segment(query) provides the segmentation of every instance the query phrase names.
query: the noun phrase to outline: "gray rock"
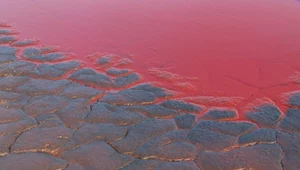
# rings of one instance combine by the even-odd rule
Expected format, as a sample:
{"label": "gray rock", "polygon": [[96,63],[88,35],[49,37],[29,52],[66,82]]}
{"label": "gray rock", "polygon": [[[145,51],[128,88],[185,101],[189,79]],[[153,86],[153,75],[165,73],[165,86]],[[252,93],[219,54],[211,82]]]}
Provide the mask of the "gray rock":
{"label": "gray rock", "polygon": [[73,145],[80,145],[90,143],[94,141],[99,139],[103,140],[107,143],[110,143],[120,139],[124,138],[129,128],[128,126],[117,126],[113,124],[99,123],[101,124],[85,124],[81,127],[73,134],[72,141]]}
{"label": "gray rock", "polygon": [[0,136],[0,157],[9,154],[10,150],[9,152],[9,149],[13,143],[14,143],[17,136],[16,134],[10,134],[8,135]]}
{"label": "gray rock", "polygon": [[117,88],[125,87],[134,83],[135,81],[136,83],[139,79],[139,78],[138,74],[134,73],[130,74],[116,78],[114,81],[114,87]]}
{"label": "gray rock", "polygon": [[29,152],[27,153],[13,154],[9,154],[3,157],[0,157],[0,169],[7,170],[16,170],[20,169],[29,170],[46,170],[63,169],[67,167],[67,161],[63,160],[47,154],[43,153],[33,153]]}
{"label": "gray rock", "polygon": [[243,169],[247,169],[264,170],[268,169],[277,170],[282,170],[281,161],[283,157],[281,148],[276,144],[261,144],[252,146],[239,148],[231,150],[227,152],[204,152],[200,153],[199,157],[195,161],[198,166],[199,167],[204,170],[224,170]]}
{"label": "gray rock", "polygon": [[38,44],[39,41],[35,39],[26,39],[24,40],[20,40],[16,41],[10,45],[14,46],[21,47],[27,46],[34,45]]}
{"label": "gray rock", "polygon": [[[71,163],[77,164],[80,165],[86,169],[99,169],[100,166],[102,170],[103,169],[118,170],[122,167],[134,160],[129,156],[120,154],[117,152],[107,144],[105,142],[99,141],[95,141],[95,142],[88,144],[80,146],[80,147],[73,150],[68,151],[64,153],[63,158]],[[82,156],[84,155],[90,155],[88,156]]]}
{"label": "gray rock", "polygon": [[168,96],[171,95],[167,93],[167,92],[160,88],[153,86],[149,84],[141,84],[131,88],[120,91],[116,93],[109,93],[103,97],[100,101],[115,105],[131,105],[144,104],[148,104],[153,103],[156,99]]}
{"label": "gray rock", "polygon": [[193,125],[195,121],[196,116],[191,114],[182,114],[180,115],[175,117],[174,119],[176,123],[178,128],[185,129],[190,129]]}
{"label": "gray rock", "polygon": [[232,119],[237,117],[237,115],[236,111],[232,110],[225,109],[219,108],[213,108],[208,110],[203,114],[202,118],[206,119],[217,120]]}
{"label": "gray rock", "polygon": [[168,100],[160,104],[163,106],[167,108],[172,109],[179,111],[186,112],[199,112],[203,110],[204,109],[200,107],[200,106],[192,104],[187,103],[182,101],[174,100]]}
{"label": "gray rock", "polygon": [[17,50],[17,48],[15,48],[7,46],[0,45],[0,55],[13,55],[14,56],[16,54]]}
{"label": "gray rock", "polygon": [[59,52],[54,52],[45,54],[41,54],[36,51],[34,54],[34,52],[30,54],[29,52],[26,52],[30,55],[23,55],[23,57],[29,60],[43,62],[50,62],[59,61],[66,58],[67,57],[66,54]]}
{"label": "gray rock", "polygon": [[29,80],[28,79],[27,77],[21,77],[15,76],[11,77],[6,77],[0,78],[0,90],[9,91],[14,91],[16,87],[20,86],[25,83],[25,82]]}
{"label": "gray rock", "polygon": [[87,98],[89,99],[104,93],[104,91],[95,89],[87,86],[81,85],[77,83],[72,83],[62,91],[59,95],[62,96],[67,97],[72,99],[75,98]]}
{"label": "gray rock", "polygon": [[176,127],[175,123],[174,122],[169,120],[155,119],[147,119],[131,127],[126,137],[120,140],[116,141],[112,143],[112,146],[121,153],[131,154],[135,152],[137,148],[144,144],[145,143],[150,140],[150,139],[175,129]]}
{"label": "gray rock", "polygon": [[56,79],[62,77],[65,73],[65,72],[58,69],[49,64],[41,64],[39,65],[33,70],[29,72],[28,71],[28,76],[29,75],[36,78],[47,79]]}
{"label": "gray rock", "polygon": [[39,128],[39,127],[31,129],[23,133],[17,138],[16,142],[12,145],[11,150],[12,153],[31,152],[44,152],[50,154],[54,156],[62,154],[65,150],[64,144],[65,146],[71,137],[74,130],[67,128],[63,127],[65,126],[61,126],[59,127]]}
{"label": "gray rock", "polygon": [[253,109],[255,110],[246,113],[246,118],[257,123],[263,127],[272,127],[276,126],[277,122],[278,122],[281,115],[281,113],[277,107],[273,105],[269,104],[264,104]]}
{"label": "gray rock", "polygon": [[296,106],[300,107],[300,93],[298,90],[297,92],[291,93],[291,94],[288,99],[288,104],[292,106]]}
{"label": "gray rock", "polygon": [[66,71],[64,72],[69,71],[76,70],[80,67],[81,63],[80,61],[73,61],[75,60],[71,61],[63,62],[57,64],[53,64],[52,66],[62,71]]}
{"label": "gray rock", "polygon": [[300,132],[300,111],[299,109],[291,108],[287,110],[285,115],[283,119],[281,121],[279,125],[280,128],[286,131],[293,132]]}
{"label": "gray rock", "polygon": [[56,113],[64,123],[66,127],[69,127],[74,129],[78,129],[85,121],[85,119],[90,111],[90,107],[86,106],[88,105],[88,100],[84,99],[75,99],[70,101],[66,104],[64,104],[64,107],[60,108]]}
{"label": "gray rock", "polygon": [[86,85],[99,87],[103,88],[107,88],[109,89],[113,87],[113,83],[111,79],[107,76],[106,75],[101,73],[97,73],[93,70],[88,68],[83,68],[71,74],[69,77],[72,80],[74,80]]}
{"label": "gray rock", "polygon": [[174,161],[193,160],[195,159],[198,152],[195,146],[191,144],[186,142],[187,140],[187,135],[185,131],[183,130],[174,130],[176,131],[171,131],[161,135],[151,140],[139,147],[134,155],[137,157],[144,159],[152,158],[161,160],[170,161]]}
{"label": "gray rock", "polygon": [[104,103],[99,102],[92,105],[92,109],[87,118],[87,122],[92,123],[109,123],[117,125],[133,125],[145,119],[145,117],[140,114],[128,111],[125,110],[116,106],[111,105]]}
{"label": "gray rock", "polygon": [[109,71],[108,69],[106,73],[111,76],[121,76],[125,74],[129,73],[129,70],[123,69],[110,68]]}
{"label": "gray rock", "polygon": [[18,60],[11,63],[5,64],[0,65],[0,77],[15,76],[19,76],[26,75],[26,73],[34,69],[35,68],[35,64],[28,62],[20,60]]}
{"label": "gray rock", "polygon": [[13,36],[0,36],[0,44],[7,44],[17,41],[17,38]]}
{"label": "gray rock", "polygon": [[255,131],[242,136],[240,136],[238,141],[240,145],[245,145],[267,143],[271,143],[276,141],[276,131],[272,129],[267,129],[263,128]]}
{"label": "gray rock", "polygon": [[143,105],[129,106],[125,106],[126,109],[135,112],[144,113],[147,117],[154,118],[171,118],[175,116],[180,114],[180,113],[174,110],[169,109],[162,106],[160,105],[154,104],[152,105]]}
{"label": "gray rock", "polygon": [[68,104],[68,100],[65,98],[64,97],[56,96],[48,95],[50,96],[35,96],[31,98],[28,102],[28,104],[24,107],[24,111],[29,115],[35,117],[41,114],[50,113],[54,113],[59,110],[63,108]]}
{"label": "gray rock", "polygon": [[60,80],[54,81],[54,80],[36,79],[31,79],[25,83],[17,88],[16,91],[26,93],[32,96],[38,95],[42,95],[49,94],[56,95],[60,93],[64,88],[68,86],[71,82],[66,80]]}

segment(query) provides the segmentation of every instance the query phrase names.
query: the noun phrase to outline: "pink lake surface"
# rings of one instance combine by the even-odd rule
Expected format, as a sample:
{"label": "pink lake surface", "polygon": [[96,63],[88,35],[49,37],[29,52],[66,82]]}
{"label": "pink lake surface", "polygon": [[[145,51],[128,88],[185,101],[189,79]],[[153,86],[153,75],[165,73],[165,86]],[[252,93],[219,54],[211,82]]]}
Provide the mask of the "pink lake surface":
{"label": "pink lake surface", "polygon": [[[136,63],[129,67],[144,75],[143,81],[159,81],[169,88],[183,91],[190,95],[235,96],[249,97],[250,96],[271,97],[286,91],[299,90],[300,64],[300,2],[295,0],[162,0],[29,0],[0,0],[0,21],[10,22],[20,33],[20,38],[36,38],[41,40],[41,44],[52,45],[58,45],[62,51],[70,51],[75,53],[77,57],[89,63],[86,56],[95,52],[116,54],[123,57],[129,57]],[[170,79],[161,79],[150,74],[149,70],[167,71]]]}

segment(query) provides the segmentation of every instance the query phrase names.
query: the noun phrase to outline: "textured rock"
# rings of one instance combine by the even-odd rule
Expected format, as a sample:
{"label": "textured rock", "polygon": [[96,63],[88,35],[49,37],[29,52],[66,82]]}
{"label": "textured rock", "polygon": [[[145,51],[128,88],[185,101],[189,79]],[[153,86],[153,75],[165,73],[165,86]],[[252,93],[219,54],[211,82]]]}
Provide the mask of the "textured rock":
{"label": "textured rock", "polygon": [[139,80],[139,78],[138,74],[134,73],[130,74],[116,78],[115,80],[114,78],[114,86],[115,88],[119,88],[124,87],[130,85]]}
{"label": "textured rock", "polygon": [[15,60],[16,60],[16,58],[15,54],[17,50],[18,49],[6,46],[0,46],[0,64],[7,63],[9,63]]}
{"label": "textured rock", "polygon": [[15,88],[25,83],[28,79],[27,77],[21,77],[15,76],[13,77],[6,77],[0,78],[0,90],[11,91],[15,90]]}
{"label": "textured rock", "polygon": [[288,104],[292,106],[295,106],[300,107],[300,91],[295,92],[291,93],[291,94],[288,99]]}
{"label": "textured rock", "polygon": [[254,110],[246,113],[246,117],[250,120],[255,122],[264,127],[274,127],[277,123],[278,122],[281,115],[281,113],[277,107],[273,105],[267,104],[265,104],[258,107],[254,108]]}
{"label": "textured rock", "polygon": [[156,99],[169,96],[170,94],[167,93],[167,92],[160,88],[153,86],[149,84],[141,84],[134,87],[120,91],[116,93],[109,93],[102,98],[101,101],[116,105],[129,105],[144,104],[148,104],[153,103]]}
{"label": "textured rock", "polygon": [[106,73],[111,76],[121,76],[130,72],[128,71],[130,70],[122,69],[110,68],[112,69],[108,69]]}
{"label": "textured rock", "polygon": [[237,117],[237,114],[235,110],[224,109],[220,108],[212,108],[208,110],[203,114],[202,118],[207,119],[216,120],[233,119]]}
{"label": "textured rock", "polygon": [[0,44],[7,44],[17,41],[17,38],[13,36],[0,36]]}
{"label": "textured rock", "polygon": [[32,76],[36,78],[49,79],[53,79],[61,77],[65,74],[65,72],[58,69],[49,64],[41,64],[39,65],[33,70],[28,73],[28,75]]}
{"label": "textured rock", "polygon": [[282,170],[281,164],[282,156],[282,151],[280,147],[276,144],[261,144],[248,147],[239,148],[226,152],[204,152],[199,155],[195,162],[202,170],[224,170],[243,169],[247,169],[264,170],[268,169],[277,170]]}
{"label": "textured rock", "polygon": [[[103,169],[117,170],[134,160],[130,157],[126,155],[122,155],[117,152],[107,144],[101,141],[97,141],[92,143],[80,146],[80,147],[73,150],[68,151],[64,153],[63,158],[64,159],[68,160],[69,162],[81,165],[85,169],[99,169],[100,166],[102,170]],[[89,155],[88,157],[82,155]]]}
{"label": "textured rock", "polygon": [[39,79],[31,79],[25,83],[17,88],[16,91],[19,92],[27,93],[32,96],[37,95],[43,95],[50,94],[55,95],[59,93],[66,87],[70,84],[70,82],[66,80],[56,80],[58,81]]}
{"label": "textured rock", "polygon": [[286,131],[293,132],[300,132],[300,110],[298,109],[291,108],[286,111],[286,115],[284,117],[281,121],[279,127],[284,130]]}
{"label": "textured rock", "polygon": [[283,167],[284,169],[289,170],[295,170],[300,169],[300,156],[299,158],[300,150],[300,136],[299,134],[281,133],[277,133],[277,142],[282,148],[284,152],[284,157],[282,161]]}
{"label": "textured rock", "polygon": [[17,170],[21,169],[28,170],[53,170],[64,169],[67,165],[67,161],[51,156],[47,154],[41,153],[32,153],[28,153],[14,154],[10,154],[3,157],[0,157],[0,169],[7,170]]}
{"label": "textured rock", "polygon": [[111,124],[101,123],[103,124],[85,124],[81,127],[73,134],[72,141],[73,145],[86,144],[100,139],[105,141],[106,143],[110,143],[117,140],[124,138],[129,128],[128,126],[118,126]]}
{"label": "textured rock", "polygon": [[136,149],[145,143],[152,138],[165,133],[169,131],[173,130],[177,127],[173,121],[167,120],[147,119],[130,128],[126,137],[121,140],[112,143],[113,147],[121,153],[134,153]]}
{"label": "textured rock", "polygon": [[15,141],[17,135],[15,134],[8,134],[10,135],[0,136],[0,157],[5,155],[9,153],[9,149],[10,147]]}
{"label": "textured rock", "polygon": [[14,30],[4,29],[0,29],[0,35],[11,35],[16,34],[18,33]]}
{"label": "textured rock", "polygon": [[39,43],[39,40],[33,39],[27,39],[23,40],[20,40],[16,41],[11,44],[13,46],[19,47],[23,47],[33,45],[35,45]]}
{"label": "textured rock", "polygon": [[0,136],[4,135],[21,133],[22,132],[31,128],[35,127],[37,123],[36,120],[31,118],[26,115],[25,115],[23,111],[19,109],[7,109],[0,107]]}
{"label": "textured rock", "polygon": [[145,117],[140,114],[124,110],[124,109],[111,105],[105,103],[99,102],[92,105],[92,109],[87,118],[87,122],[92,123],[109,123],[117,125],[133,125],[145,119]]}
{"label": "textured rock", "polygon": [[[59,52],[54,52],[45,54],[41,54],[41,53],[37,51],[34,53],[32,53],[28,55],[23,55],[23,57],[29,60],[41,62],[50,62],[59,61],[63,59],[67,58],[67,55],[63,53]],[[25,54],[24,52],[23,54]]]}
{"label": "textured rock", "polygon": [[77,83],[72,83],[61,92],[60,95],[61,96],[67,97],[72,99],[75,98],[87,98],[89,99],[96,96],[104,93],[104,91],[95,89],[87,86],[81,85]]}
{"label": "textured rock", "polygon": [[75,129],[79,128],[85,121],[85,119],[90,111],[90,107],[87,106],[87,100],[85,99],[75,99],[73,100],[68,102],[68,104],[66,104],[59,110],[56,113],[64,123],[66,127],[69,127]]}
{"label": "textured rock", "polygon": [[145,159],[151,158],[152,159],[156,159],[170,161],[194,160],[198,152],[195,146],[189,143],[185,142],[187,139],[187,135],[185,131],[183,130],[177,130],[173,131],[170,131],[149,141],[138,148],[135,155],[140,158]]}
{"label": "textured rock", "polygon": [[166,162],[154,160],[142,160],[138,159],[123,168],[120,170],[139,170],[143,169],[148,170],[200,170],[195,164],[195,163],[191,161],[173,162]]}
{"label": "textured rock", "polygon": [[180,114],[180,113],[174,110],[169,109],[164,107],[160,105],[152,104],[154,105],[150,105],[132,106],[127,106],[126,109],[135,112],[144,113],[147,117],[154,118],[171,118],[175,116]]}
{"label": "textured rock", "polygon": [[51,114],[47,113],[45,114],[41,114],[36,117],[36,119],[39,123],[39,128],[44,128],[59,127],[64,125],[64,124],[56,114]]}
{"label": "textured rock", "polygon": [[52,66],[58,69],[66,72],[67,71],[76,70],[80,67],[81,63],[80,61],[69,61],[65,62],[61,62],[57,64],[53,64]]}
{"label": "textured rock", "polygon": [[188,129],[192,127],[195,121],[196,116],[191,114],[182,114],[180,115],[175,117],[174,119],[176,123],[178,128],[184,129]]}
{"label": "textured rock", "polygon": [[65,149],[64,146],[72,136],[73,130],[62,126],[60,127],[39,128],[39,127],[31,129],[21,134],[13,145],[12,144],[11,151],[12,153],[31,152],[43,152],[54,155],[54,156],[59,155],[64,152]]}
{"label": "textured rock", "polygon": [[243,122],[226,122],[204,121],[200,121],[194,126],[188,134],[188,139],[195,144],[199,145],[205,149],[205,150],[212,151],[222,151],[227,150],[233,147],[237,146],[237,136],[242,135],[248,132],[255,127],[255,126],[249,123]]}
{"label": "textured rock", "polygon": [[27,105],[27,101],[29,98],[29,96],[25,94],[20,93],[8,92],[4,91],[0,91],[0,106],[7,108],[22,108],[26,103]]}
{"label": "textured rock", "polygon": [[182,101],[174,100],[168,100],[160,104],[163,106],[167,108],[176,110],[184,112],[198,112],[202,111],[203,107],[202,109],[200,106],[192,104],[187,103]]}
{"label": "textured rock", "polygon": [[29,62],[18,60],[16,61],[11,63],[0,65],[0,77],[6,76],[19,76],[26,75],[26,73],[34,69],[35,68],[35,64]]}
{"label": "textured rock", "polygon": [[28,102],[28,104],[24,107],[24,111],[29,115],[35,117],[38,115],[48,113],[54,113],[60,109],[61,109],[67,105],[68,104],[68,100],[66,98],[58,96],[54,96],[51,95],[47,96],[35,96],[31,98]]}
{"label": "textured rock", "polygon": [[93,70],[88,68],[83,68],[73,73],[68,77],[72,80],[74,80],[80,82],[86,85],[97,86],[97,87],[108,88],[112,88],[113,84],[112,80],[107,76],[106,75],[101,73],[97,73]]}
{"label": "textured rock", "polygon": [[240,136],[239,141],[238,139],[239,144],[244,145],[251,145],[259,143],[271,143],[276,141],[276,131],[272,129],[268,129],[262,128],[264,129],[259,129],[255,131],[242,136]]}

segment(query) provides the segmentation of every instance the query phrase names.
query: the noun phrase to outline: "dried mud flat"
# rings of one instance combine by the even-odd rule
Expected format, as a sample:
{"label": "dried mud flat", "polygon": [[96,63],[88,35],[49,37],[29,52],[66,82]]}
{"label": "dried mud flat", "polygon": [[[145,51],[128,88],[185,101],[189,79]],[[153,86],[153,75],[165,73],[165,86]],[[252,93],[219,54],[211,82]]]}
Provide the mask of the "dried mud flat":
{"label": "dried mud flat", "polygon": [[83,62],[71,59],[73,54],[59,52],[55,47],[38,46],[38,40],[19,40],[16,36],[17,32],[12,30],[8,24],[0,23],[0,169],[7,170],[57,170],[61,169],[70,170],[138,170],[142,169],[153,170],[231,170],[235,169],[276,170],[296,170],[300,168],[300,91],[294,91],[284,95],[285,110],[280,109],[272,99],[265,99],[255,104],[244,113],[244,119],[239,119],[239,110],[234,108],[238,103],[245,102],[243,98],[229,97],[215,97],[199,96],[196,101],[189,98],[179,98],[175,92],[158,86],[154,83],[140,83],[141,75],[127,68],[126,65],[132,63],[128,60],[117,58],[113,56],[105,56],[93,58],[95,62],[95,69],[85,66]]}

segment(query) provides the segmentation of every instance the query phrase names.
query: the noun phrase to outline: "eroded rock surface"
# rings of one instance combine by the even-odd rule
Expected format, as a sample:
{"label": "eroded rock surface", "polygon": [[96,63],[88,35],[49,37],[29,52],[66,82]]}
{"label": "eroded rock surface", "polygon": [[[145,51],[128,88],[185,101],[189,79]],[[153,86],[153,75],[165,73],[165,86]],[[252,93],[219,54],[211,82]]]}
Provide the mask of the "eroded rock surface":
{"label": "eroded rock surface", "polygon": [[18,40],[10,30],[0,29],[0,164],[0,170],[57,170],[61,169],[70,170],[141,170],[217,170],[248,169],[263,170],[267,169],[278,170],[300,170],[300,109],[300,98],[299,91],[284,93],[286,98],[283,104],[288,108],[282,112],[276,104],[257,104],[249,111],[244,114],[236,107],[245,103],[244,98],[238,97],[226,97],[198,96],[191,100],[176,92],[171,91],[150,83],[138,84],[142,76],[127,67],[131,60],[119,58],[114,56],[104,56],[98,59],[95,64],[97,71],[89,67],[81,68],[86,64],[76,60],[62,61],[69,57],[67,53],[59,52],[57,48],[45,46],[38,48],[33,46],[39,41],[33,40]]}

